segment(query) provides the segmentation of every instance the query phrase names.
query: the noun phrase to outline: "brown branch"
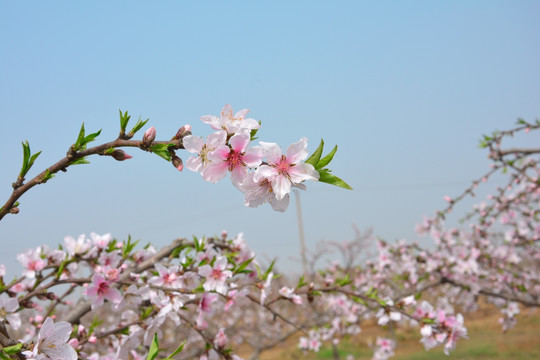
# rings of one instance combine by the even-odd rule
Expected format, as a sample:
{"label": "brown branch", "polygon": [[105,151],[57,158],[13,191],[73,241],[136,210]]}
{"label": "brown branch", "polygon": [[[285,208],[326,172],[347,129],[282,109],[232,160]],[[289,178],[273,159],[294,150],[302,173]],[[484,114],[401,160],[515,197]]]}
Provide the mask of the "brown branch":
{"label": "brown branch", "polygon": [[511,154],[515,154],[528,155],[540,153],[540,148],[511,148],[513,149],[501,150],[496,151],[498,155],[503,156],[505,156]]}
{"label": "brown branch", "polygon": [[[105,153],[108,149],[126,147],[137,147],[145,150],[149,148],[143,144],[142,140],[131,140],[118,139],[93,147],[75,152],[70,150],[65,157],[60,160],[25,183],[20,178],[16,183],[17,186],[14,185],[14,189],[11,195],[4,205],[0,209],[0,220],[13,209],[16,202],[21,196],[36,185],[44,183],[47,172],[52,175],[60,171],[65,171],[74,161],[90,155],[106,155]],[[184,148],[181,140],[172,140],[170,141],[153,141],[152,144],[168,144],[172,145],[171,149],[175,150]]]}

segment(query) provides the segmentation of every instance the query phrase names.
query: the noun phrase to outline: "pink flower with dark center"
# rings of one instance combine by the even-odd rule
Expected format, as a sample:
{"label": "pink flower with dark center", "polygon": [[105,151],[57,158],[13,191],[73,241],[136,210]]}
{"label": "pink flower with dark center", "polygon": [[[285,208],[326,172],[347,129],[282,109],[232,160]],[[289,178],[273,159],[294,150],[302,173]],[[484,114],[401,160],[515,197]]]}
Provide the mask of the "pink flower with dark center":
{"label": "pink flower with dark center", "polygon": [[203,170],[202,175],[205,180],[213,183],[217,182],[227,175],[227,171],[231,172],[231,179],[233,184],[238,187],[245,179],[247,175],[247,168],[255,168],[261,164],[262,160],[262,151],[261,147],[255,147],[248,149],[250,141],[250,131],[247,129],[240,129],[230,140],[230,146],[226,145],[222,145],[218,147],[212,152],[208,154],[211,164]]}
{"label": "pink flower with dark center", "polygon": [[189,135],[183,138],[183,144],[186,151],[197,155],[197,157],[191,157],[186,161],[186,166],[190,171],[200,172],[206,168],[212,161],[208,158],[208,154],[220,146],[225,145],[227,136],[226,131],[222,130],[208,136],[206,143],[199,137],[193,135]]}
{"label": "pink flower with dark center", "polygon": [[41,247],[35,249],[27,249],[24,253],[17,255],[17,260],[23,265],[25,269],[23,273],[26,277],[31,279],[35,278],[36,272],[43,270],[47,266],[47,262],[41,258]]}
{"label": "pink flower with dark center", "polygon": [[306,180],[312,180],[317,181],[320,175],[311,164],[301,162],[306,158],[308,154],[306,150],[307,144],[307,138],[302,138],[301,140],[289,146],[286,155],[283,155],[281,149],[277,144],[273,143],[260,142],[264,154],[268,161],[268,165],[262,165],[255,171],[254,182],[260,182],[266,177],[271,184],[277,200],[281,200],[290,192],[291,186],[298,185]]}
{"label": "pink flower with dark center", "polygon": [[168,268],[158,263],[153,267],[158,271],[159,275],[150,279],[149,283],[154,285],[174,288],[178,288],[182,286],[181,278],[180,280],[179,275],[179,270],[178,266],[171,266]]}
{"label": "pink flower with dark center", "polygon": [[273,210],[283,212],[286,210],[289,204],[289,194],[287,194],[280,200],[277,199],[272,187],[271,181],[267,178],[263,178],[258,181],[254,181],[255,173],[252,172],[248,174],[244,182],[240,185],[240,189],[245,195],[244,204],[249,207],[257,207],[266,202],[270,204]]}
{"label": "pink flower with dark center", "polygon": [[232,277],[232,272],[227,269],[228,262],[226,257],[222,256],[215,260],[213,267],[209,265],[204,265],[199,268],[199,275],[207,279],[203,285],[203,286],[206,291],[210,291],[214,290],[219,293],[226,294],[228,288],[226,283],[226,279]]}
{"label": "pink flower with dark center", "polygon": [[92,284],[85,291],[85,295],[90,296],[92,303],[92,310],[103,305],[105,299],[109,301],[117,304],[121,302],[122,298],[121,294],[119,290],[110,286],[111,283],[105,280],[104,276],[100,274],[95,274],[92,278]]}

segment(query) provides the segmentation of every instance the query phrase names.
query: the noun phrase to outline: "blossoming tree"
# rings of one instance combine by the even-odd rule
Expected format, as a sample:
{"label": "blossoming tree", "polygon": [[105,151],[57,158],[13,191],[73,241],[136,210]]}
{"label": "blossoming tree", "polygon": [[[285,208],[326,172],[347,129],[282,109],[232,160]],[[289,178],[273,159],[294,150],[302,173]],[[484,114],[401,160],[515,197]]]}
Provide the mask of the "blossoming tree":
{"label": "blossoming tree", "polygon": [[[520,306],[540,306],[538,198],[540,194],[536,154],[540,153],[538,149],[501,149],[502,140],[519,132],[537,130],[540,125],[520,121],[519,127],[485,137],[482,146],[489,148],[494,164],[493,169],[456,198],[447,198],[448,207],[420,225],[418,230],[435,237],[436,249],[428,249],[403,241],[393,244],[378,241],[378,255],[368,261],[356,263],[351,254],[359,254],[358,241],[337,245],[347,260],[294,280],[278,276],[271,265],[265,270],[248,246],[242,234],[232,237],[225,233],[215,238],[176,239],[169,245],[157,250],[151,244],[137,249],[137,242],[116,240],[109,234],[65,238],[61,246],[54,249],[44,245],[26,251],[17,257],[24,268],[22,275],[10,281],[5,280],[5,268],[0,265],[0,359],[149,359],[210,358],[239,359],[233,348],[243,344],[252,350],[250,357],[255,360],[261,352],[296,334],[300,334],[300,349],[317,351],[325,340],[337,346],[342,337],[360,333],[362,322],[373,318],[384,330],[400,326],[417,326],[426,350],[441,345],[448,354],[459,339],[467,336],[464,317],[455,310],[469,311],[474,308],[481,295],[501,308],[503,328],[508,329],[514,322]],[[227,104],[218,116],[202,116],[202,120],[215,131],[204,139],[191,134],[191,127],[185,124],[169,141],[157,141],[154,127],[147,129],[141,140],[131,140],[147,123],[139,120],[128,133],[128,113],[120,113],[120,134],[116,140],[88,148],[101,132],[86,135],[84,127],[64,158],[29,180],[24,179],[40,153],[32,154],[28,143],[23,144],[23,166],[13,186],[13,193],[0,210],[0,218],[19,212],[19,200],[26,191],[51,179],[57,173],[74,164],[84,164],[91,155],[109,156],[121,162],[130,158],[121,148],[136,147],[160,156],[182,172],[184,162],[176,152],[186,149],[191,155],[186,162],[186,168],[200,173],[205,181],[218,182],[230,173],[233,185],[244,193],[244,203],[252,208],[268,202],[275,211],[286,211],[292,188],[304,189],[306,180],[316,180],[347,188],[351,188],[327,169],[338,148],[323,156],[323,142],[308,158],[307,139],[302,138],[284,151],[276,144],[265,142],[250,146],[262,124],[247,117],[247,109],[234,113]],[[510,183],[467,216],[471,226],[468,230],[447,229],[443,222],[446,215],[463,197],[473,194],[476,186],[502,168],[509,171]],[[376,339],[373,359],[386,359],[392,356],[396,343],[390,336]]]}

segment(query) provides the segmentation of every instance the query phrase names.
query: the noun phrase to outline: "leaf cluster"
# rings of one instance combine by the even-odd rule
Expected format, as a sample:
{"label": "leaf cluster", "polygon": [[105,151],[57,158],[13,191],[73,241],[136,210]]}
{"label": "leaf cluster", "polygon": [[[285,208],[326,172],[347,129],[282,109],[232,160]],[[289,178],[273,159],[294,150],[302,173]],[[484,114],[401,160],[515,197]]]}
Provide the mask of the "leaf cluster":
{"label": "leaf cluster", "polygon": [[344,181],[338,177],[332,174],[330,169],[325,167],[332,161],[334,156],[337,151],[337,144],[332,151],[323,157],[322,156],[323,151],[324,147],[324,142],[322,138],[320,144],[314,152],[305,162],[312,165],[318,171],[320,176],[319,181],[351,190],[353,188]]}

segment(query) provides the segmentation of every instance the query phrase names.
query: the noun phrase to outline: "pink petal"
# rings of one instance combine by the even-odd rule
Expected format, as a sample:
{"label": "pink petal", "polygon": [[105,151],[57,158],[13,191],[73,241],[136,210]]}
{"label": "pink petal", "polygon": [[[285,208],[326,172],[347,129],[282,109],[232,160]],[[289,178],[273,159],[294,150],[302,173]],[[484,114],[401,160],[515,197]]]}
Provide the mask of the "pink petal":
{"label": "pink petal", "polygon": [[244,166],[236,166],[232,171],[231,176],[231,180],[234,186],[238,188],[240,188],[241,185],[245,180],[247,176],[247,168]]}
{"label": "pink petal", "polygon": [[186,162],[186,166],[188,169],[192,171],[199,172],[203,167],[202,159],[199,157],[190,157]]}
{"label": "pink petal", "polygon": [[257,167],[261,164],[263,156],[263,152],[262,147],[258,146],[251,148],[246,151],[243,157],[243,159],[247,166],[251,168],[255,168]]}
{"label": "pink petal", "polygon": [[259,182],[266,178],[268,179],[272,179],[273,178],[278,174],[277,170],[273,167],[266,165],[262,165],[255,170],[254,176],[253,178],[255,182]]}
{"label": "pink petal", "polygon": [[220,119],[215,116],[209,115],[204,115],[206,116],[201,116],[201,121],[205,123],[210,125],[213,129],[218,130],[219,130],[222,128]]}
{"label": "pink petal", "polygon": [[278,200],[282,200],[290,191],[291,183],[286,177],[282,175],[277,175],[272,181],[272,188],[276,196],[277,201]]}
{"label": "pink petal", "polygon": [[234,118],[240,119],[244,119],[246,114],[249,112],[249,109],[243,109],[239,111],[234,115]]}
{"label": "pink petal", "polygon": [[208,166],[202,171],[202,175],[203,179],[210,182],[215,183],[222,179],[226,176],[228,169],[228,165],[226,162],[222,161],[222,162],[215,164],[214,163]]}
{"label": "pink petal", "polygon": [[305,180],[309,180],[318,181],[320,175],[311,164],[301,163],[296,165],[289,168],[288,173],[292,182],[295,183],[299,183]]}
{"label": "pink petal", "polygon": [[220,146],[225,144],[226,142],[227,132],[224,130],[220,130],[220,131],[210,134],[207,139],[207,147],[210,149],[215,149]]}
{"label": "pink petal", "polygon": [[242,128],[244,129],[240,129],[230,140],[230,143],[233,150],[239,153],[243,153],[248,146],[250,141],[250,131],[247,129]]}
{"label": "pink petal", "polygon": [[185,150],[191,153],[199,153],[202,149],[204,144],[203,140],[199,137],[191,135],[190,135],[183,138],[183,143]]}
{"label": "pink petal", "polygon": [[263,142],[261,140],[260,145],[262,146],[264,154],[270,164],[277,164],[281,160],[282,154],[281,148],[275,143],[271,143]]}
{"label": "pink petal", "polygon": [[224,162],[228,159],[230,152],[230,147],[226,145],[222,145],[218,147],[213,151],[208,154],[208,159],[214,163]]}
{"label": "pink petal", "polygon": [[287,149],[287,158],[291,164],[295,164],[303,160],[308,156],[308,152],[306,151],[308,138],[303,137],[297,142],[290,145]]}

